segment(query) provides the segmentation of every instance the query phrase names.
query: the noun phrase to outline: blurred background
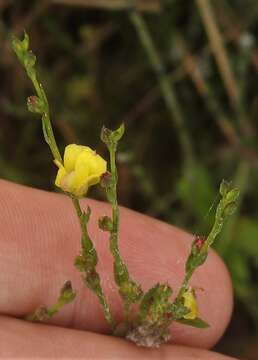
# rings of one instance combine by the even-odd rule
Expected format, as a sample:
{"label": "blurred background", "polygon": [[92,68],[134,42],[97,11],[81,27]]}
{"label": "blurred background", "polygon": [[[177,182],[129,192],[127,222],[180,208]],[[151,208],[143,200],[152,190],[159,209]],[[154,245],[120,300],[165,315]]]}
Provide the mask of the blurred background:
{"label": "blurred background", "polygon": [[[22,36],[24,28],[30,34],[32,48],[38,59],[38,70],[49,99],[56,136],[62,150],[67,143],[87,144],[104,155],[106,150],[100,141],[99,136],[102,125],[113,128],[125,121],[126,133],[120,145],[119,161],[119,196],[121,204],[178,226],[199,235],[205,235],[210,227],[218,198],[218,186],[222,179],[232,180],[240,189],[241,193],[238,210],[227,223],[220,238],[215,246],[229,267],[233,279],[235,294],[235,311],[229,328],[215,350],[243,359],[258,359],[258,172],[257,129],[258,107],[258,0],[198,0],[194,1],[168,0],[51,0],[46,1],[0,0],[0,74],[1,78],[0,99],[0,176],[11,181],[43,189],[54,190],[53,181],[56,170],[53,166],[49,150],[44,142],[39,118],[26,110],[26,97],[33,94],[32,86],[10,48],[11,33]],[[103,200],[102,190],[94,189],[89,195]]]}

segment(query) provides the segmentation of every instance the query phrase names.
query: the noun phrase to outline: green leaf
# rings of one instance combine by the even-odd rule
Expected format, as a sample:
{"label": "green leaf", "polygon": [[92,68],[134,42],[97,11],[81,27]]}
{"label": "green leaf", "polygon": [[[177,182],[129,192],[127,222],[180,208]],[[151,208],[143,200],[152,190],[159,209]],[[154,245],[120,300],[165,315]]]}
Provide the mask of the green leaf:
{"label": "green leaf", "polygon": [[81,219],[85,227],[89,221],[91,214],[91,209],[88,205],[87,207],[87,211],[85,212],[84,210],[81,216]]}
{"label": "green leaf", "polygon": [[123,136],[125,131],[125,128],[124,123],[122,123],[119,128],[112,132],[112,139],[114,142],[118,142]]}
{"label": "green leaf", "polygon": [[51,141],[50,143],[50,139],[48,135],[48,130],[46,124],[45,117],[46,119],[46,114],[44,113],[42,117],[42,127],[44,138],[47,144],[50,145]]}
{"label": "green leaf", "polygon": [[201,319],[200,318],[197,318],[193,319],[185,319],[175,320],[178,322],[182,324],[188,325],[191,326],[198,328],[200,328],[204,329],[210,327],[210,325]]}

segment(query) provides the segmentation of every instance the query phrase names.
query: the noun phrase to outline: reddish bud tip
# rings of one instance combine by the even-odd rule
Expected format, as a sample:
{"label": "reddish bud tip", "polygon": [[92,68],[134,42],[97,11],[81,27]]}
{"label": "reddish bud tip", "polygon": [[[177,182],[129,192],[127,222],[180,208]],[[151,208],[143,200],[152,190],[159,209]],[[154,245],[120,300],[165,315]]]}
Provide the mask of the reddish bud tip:
{"label": "reddish bud tip", "polygon": [[206,239],[205,238],[205,237],[200,236],[196,236],[194,242],[194,244],[199,251],[202,247]]}
{"label": "reddish bud tip", "polygon": [[106,171],[101,177],[100,182],[101,186],[105,188],[108,188],[109,187],[112,180],[112,174],[108,171]]}

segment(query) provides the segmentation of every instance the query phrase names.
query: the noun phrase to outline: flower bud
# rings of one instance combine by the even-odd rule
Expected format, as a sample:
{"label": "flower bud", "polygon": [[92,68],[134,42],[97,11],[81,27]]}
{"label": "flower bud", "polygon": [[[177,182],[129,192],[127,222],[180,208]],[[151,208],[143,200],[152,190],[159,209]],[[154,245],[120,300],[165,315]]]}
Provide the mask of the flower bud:
{"label": "flower bud", "polygon": [[223,197],[227,194],[230,189],[231,183],[226,181],[226,180],[223,179],[220,185],[220,187],[219,191],[221,196]]}
{"label": "flower bud", "polygon": [[140,286],[134,282],[132,281],[129,281],[122,283],[121,287],[120,285],[119,292],[120,294],[125,300],[131,302],[129,303],[134,303],[138,301],[142,296],[143,292]]}
{"label": "flower bud", "polygon": [[105,188],[109,188],[112,183],[112,176],[111,172],[107,171],[101,176],[100,181],[100,183],[101,187]]}
{"label": "flower bud", "polygon": [[103,126],[101,132],[101,139],[108,147],[114,145],[116,145],[123,135],[125,130],[124,124],[122,123],[120,127],[117,129],[113,131]]}
{"label": "flower bud", "polygon": [[33,113],[37,113],[42,114],[44,111],[44,105],[41,99],[36,96],[29,96],[27,100],[27,106],[29,111]]}
{"label": "flower bud", "polygon": [[24,39],[23,40],[19,40],[18,38],[14,36],[12,40],[12,47],[20,61],[22,61],[23,58],[25,54],[28,50],[29,46],[29,37],[27,33],[25,31],[24,35]]}
{"label": "flower bud", "polygon": [[67,304],[73,301],[76,296],[76,293],[73,291],[71,281],[67,281],[63,286],[60,292],[59,302],[62,302],[63,304]]}
{"label": "flower bud", "polygon": [[99,218],[98,223],[100,229],[104,231],[110,231],[108,232],[112,231],[113,225],[113,223],[110,217],[106,216],[103,216]]}
{"label": "flower bud", "polygon": [[197,249],[198,250],[200,251],[205,242],[206,238],[205,240],[205,237],[200,236],[196,236],[194,240],[194,244],[193,242],[194,245]]}

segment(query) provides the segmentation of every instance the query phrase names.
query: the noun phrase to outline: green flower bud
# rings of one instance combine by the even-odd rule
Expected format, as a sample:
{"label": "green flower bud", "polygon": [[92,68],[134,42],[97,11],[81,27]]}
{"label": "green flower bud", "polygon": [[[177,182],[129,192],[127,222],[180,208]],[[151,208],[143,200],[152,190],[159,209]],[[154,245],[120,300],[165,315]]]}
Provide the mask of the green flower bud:
{"label": "green flower bud", "polygon": [[25,55],[29,48],[29,37],[27,33],[25,31],[24,35],[24,39],[23,40],[19,40],[17,37],[13,36],[12,43],[12,47],[18,58],[22,63]]}
{"label": "green flower bud", "polygon": [[104,188],[106,189],[111,187],[112,183],[112,174],[108,171],[107,171],[101,176],[100,181],[100,185]]}
{"label": "green flower bud", "polygon": [[224,197],[228,192],[230,190],[231,182],[228,182],[223,179],[220,185],[220,187],[219,191],[221,196]]}
{"label": "green flower bud", "polygon": [[37,113],[42,114],[44,111],[44,105],[41,99],[36,96],[29,96],[27,100],[27,106],[29,111],[33,113]]}
{"label": "green flower bud", "polygon": [[134,282],[133,281],[123,282],[119,289],[119,292],[123,299],[131,303],[134,303],[139,301],[143,293],[141,287]]}
{"label": "green flower bud", "polygon": [[92,290],[97,293],[100,293],[101,290],[100,285],[100,278],[98,273],[94,270],[93,269],[90,273],[89,272],[85,278],[85,281],[88,287]]}
{"label": "green flower bud", "polygon": [[76,296],[76,293],[73,291],[71,281],[67,281],[62,288],[60,292],[60,296],[58,302],[64,304],[62,305],[67,304],[73,301]]}
{"label": "green flower bud", "polygon": [[231,215],[236,211],[237,207],[236,203],[234,202],[233,202],[229,204],[225,207],[224,212],[225,216],[229,216]]}
{"label": "green flower bud", "polygon": [[108,147],[116,145],[123,135],[125,130],[125,128],[123,122],[120,127],[117,129],[113,131],[103,126],[101,132],[101,139]]}
{"label": "green flower bud", "polygon": [[225,201],[228,203],[235,202],[239,196],[239,192],[240,193],[238,189],[236,188],[231,190],[226,194]]}

